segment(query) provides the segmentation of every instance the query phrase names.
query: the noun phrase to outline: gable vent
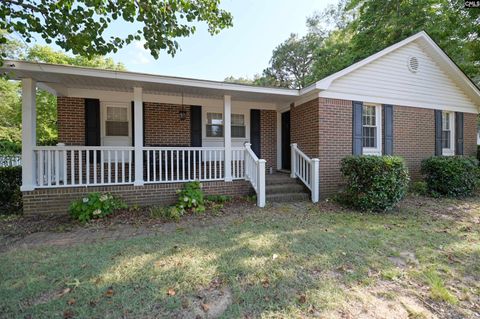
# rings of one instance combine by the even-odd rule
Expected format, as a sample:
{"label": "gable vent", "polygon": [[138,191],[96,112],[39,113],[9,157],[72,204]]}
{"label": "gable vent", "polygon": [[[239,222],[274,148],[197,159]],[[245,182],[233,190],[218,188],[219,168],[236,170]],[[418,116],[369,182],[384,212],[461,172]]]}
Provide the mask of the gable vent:
{"label": "gable vent", "polygon": [[411,72],[416,73],[418,71],[419,67],[419,61],[417,57],[413,56],[411,57],[409,57],[408,60],[407,64],[408,68]]}

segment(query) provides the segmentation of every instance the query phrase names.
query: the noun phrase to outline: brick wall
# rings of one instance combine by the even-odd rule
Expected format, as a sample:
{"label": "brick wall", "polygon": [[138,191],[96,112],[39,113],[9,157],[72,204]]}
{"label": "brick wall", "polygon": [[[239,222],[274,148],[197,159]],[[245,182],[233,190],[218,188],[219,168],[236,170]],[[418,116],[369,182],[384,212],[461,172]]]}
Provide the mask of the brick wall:
{"label": "brick wall", "polygon": [[420,169],[421,161],[435,154],[435,127],[434,110],[401,106],[394,106],[394,154],[402,157],[406,160],[410,173],[412,179],[415,180],[421,178]]}
{"label": "brick wall", "polygon": [[352,101],[344,100],[322,98],[318,100],[320,105],[319,112],[320,121],[319,136],[320,181],[320,193],[322,197],[333,194],[343,187],[344,181],[340,169],[340,161],[346,156],[352,154]]}
{"label": "brick wall", "polygon": [[85,145],[85,99],[72,97],[57,97],[57,116],[58,138],[59,143],[64,143],[67,145]]}
{"label": "brick wall", "polygon": [[[175,203],[177,199],[176,191],[182,188],[182,183],[173,183],[171,184],[154,184],[142,186],[106,186],[73,188],[41,189],[23,193],[24,214],[29,215],[43,215],[68,214],[68,207],[71,202],[80,198],[91,192],[108,192],[115,196],[121,197],[128,205],[137,205],[141,206],[158,205],[163,205]],[[230,182],[216,181],[214,182],[202,182],[202,188],[207,195],[216,194],[235,196],[252,195],[253,191],[248,181],[238,181]]]}
{"label": "brick wall", "polygon": [[181,109],[181,105],[155,103],[145,102],[145,121],[144,125],[145,135],[145,146],[168,146],[172,145],[179,146],[191,146],[190,121],[190,106],[184,106],[187,113],[185,120],[180,120],[179,113]]}
{"label": "brick wall", "polygon": [[299,148],[306,154],[311,157],[317,157],[319,153],[319,125],[320,121],[319,108],[319,99],[315,99],[291,108],[290,115],[291,139],[291,143],[297,143]]}
{"label": "brick wall", "polygon": [[464,113],[464,154],[471,156],[476,156],[477,152],[477,114]]}
{"label": "brick wall", "polygon": [[266,166],[267,172],[271,166],[274,172],[276,170],[277,152],[277,112],[274,110],[261,110],[260,117],[260,130],[261,158],[266,160]]}

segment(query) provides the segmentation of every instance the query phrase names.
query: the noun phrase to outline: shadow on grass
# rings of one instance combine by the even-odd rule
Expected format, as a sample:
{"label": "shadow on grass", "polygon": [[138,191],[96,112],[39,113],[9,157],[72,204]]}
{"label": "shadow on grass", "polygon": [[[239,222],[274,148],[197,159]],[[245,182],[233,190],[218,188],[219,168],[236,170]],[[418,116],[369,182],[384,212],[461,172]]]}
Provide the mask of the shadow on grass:
{"label": "shadow on grass", "polygon": [[[436,219],[418,210],[405,209],[390,215],[362,214],[351,212],[326,212],[307,203],[303,208],[291,205],[270,208],[236,219],[230,224],[213,225],[208,228],[182,228],[175,232],[152,237],[83,245],[66,248],[45,248],[14,251],[0,255],[0,317],[28,316],[39,317],[57,317],[67,310],[76,317],[174,317],[185,305],[185,300],[209,286],[212,281],[219,281],[232,291],[233,301],[224,314],[226,318],[247,316],[258,317],[299,315],[313,309],[332,308],[345,298],[345,288],[371,284],[383,274],[397,269],[387,258],[405,251],[416,253],[422,267],[429,267],[448,259],[441,251],[441,247],[451,247],[461,254],[466,245],[465,237],[457,228],[456,222]],[[38,304],[38,299],[47,292],[61,291],[70,286],[71,292]],[[478,251],[462,265],[462,269],[478,269]]]}

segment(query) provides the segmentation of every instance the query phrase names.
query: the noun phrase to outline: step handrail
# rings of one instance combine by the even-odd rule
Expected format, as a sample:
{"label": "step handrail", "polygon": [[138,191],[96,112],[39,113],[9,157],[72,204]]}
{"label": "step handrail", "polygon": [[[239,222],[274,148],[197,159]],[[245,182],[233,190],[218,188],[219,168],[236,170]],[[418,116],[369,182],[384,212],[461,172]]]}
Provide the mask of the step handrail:
{"label": "step handrail", "polygon": [[319,166],[320,160],[317,158],[311,158],[309,157],[299,149],[296,143],[291,143],[291,178],[298,178],[310,189],[311,193],[311,199],[313,203],[319,202],[319,194],[320,170]]}
{"label": "step handrail", "polygon": [[257,206],[264,207],[266,203],[265,171],[266,160],[258,158],[251,148],[251,143],[245,143],[245,179],[249,181],[254,189],[257,195]]}

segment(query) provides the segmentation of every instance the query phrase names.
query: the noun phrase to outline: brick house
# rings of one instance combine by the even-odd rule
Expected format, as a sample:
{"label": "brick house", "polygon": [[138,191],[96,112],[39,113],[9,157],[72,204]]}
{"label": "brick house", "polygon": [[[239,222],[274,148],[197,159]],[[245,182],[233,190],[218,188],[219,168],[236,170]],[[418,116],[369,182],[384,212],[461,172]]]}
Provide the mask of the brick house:
{"label": "brick house", "polygon": [[[22,130],[23,185],[25,213],[63,213],[72,200],[92,191],[107,191],[122,197],[130,204],[146,205],[173,202],[176,197],[175,191],[185,182],[199,179],[206,194],[257,195],[257,204],[262,208],[266,202],[286,198],[297,199],[292,193],[306,191],[314,202],[337,192],[343,183],[339,167],[341,158],[353,154],[383,155],[390,154],[404,156],[414,179],[420,178],[420,160],[436,155],[475,155],[477,140],[477,116],[480,103],[480,91],[434,42],[425,32],[420,32],[367,58],[300,90],[262,87],[211,81],[7,60],[0,69],[23,83]],[[57,94],[59,146],[36,146],[35,91],[37,86]],[[277,170],[290,171],[289,175],[274,174]],[[298,180],[303,186],[291,184],[286,180]]]}

